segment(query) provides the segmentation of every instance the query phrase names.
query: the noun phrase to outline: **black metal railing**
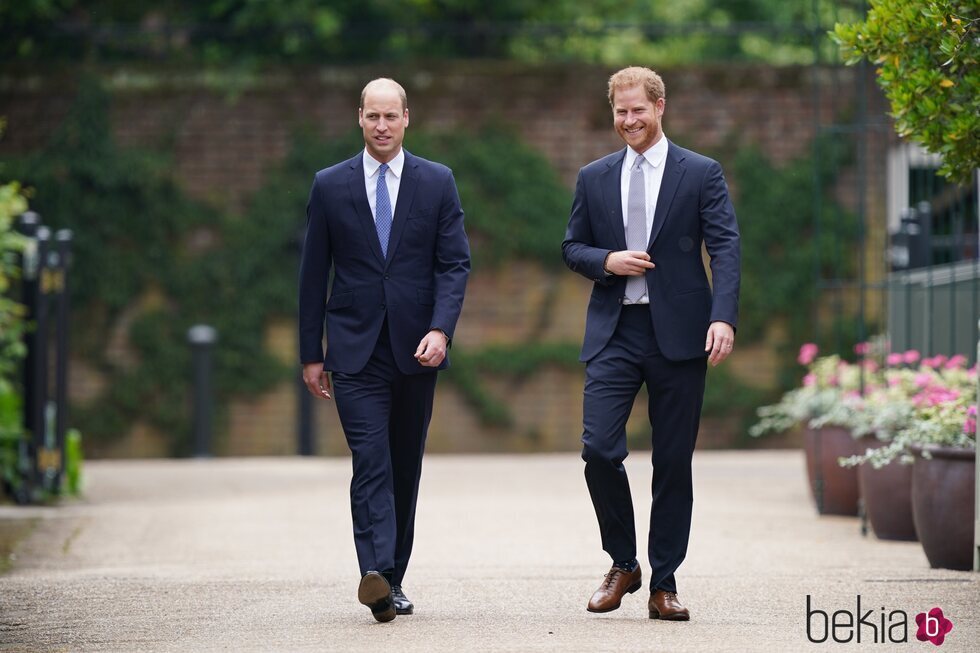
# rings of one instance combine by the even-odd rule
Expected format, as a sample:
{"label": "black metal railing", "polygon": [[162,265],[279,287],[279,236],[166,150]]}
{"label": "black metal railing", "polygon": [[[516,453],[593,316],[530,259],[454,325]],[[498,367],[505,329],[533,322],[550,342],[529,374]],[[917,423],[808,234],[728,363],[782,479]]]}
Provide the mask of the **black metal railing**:
{"label": "black metal railing", "polygon": [[66,460],[65,452],[68,420],[69,337],[70,329],[69,288],[72,235],[71,230],[60,230],[52,234],[36,212],[26,212],[18,218],[17,229],[28,241],[22,256],[22,270],[18,299],[25,307],[29,328],[25,339],[27,352],[23,364],[23,426],[25,434],[19,453],[23,477],[15,492],[15,499],[22,504],[60,493]]}

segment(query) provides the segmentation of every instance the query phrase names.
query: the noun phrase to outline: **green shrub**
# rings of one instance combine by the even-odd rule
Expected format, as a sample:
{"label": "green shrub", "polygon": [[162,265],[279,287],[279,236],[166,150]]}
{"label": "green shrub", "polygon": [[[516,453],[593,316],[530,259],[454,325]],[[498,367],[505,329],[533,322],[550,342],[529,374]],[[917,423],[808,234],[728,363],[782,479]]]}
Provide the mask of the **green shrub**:
{"label": "green shrub", "polygon": [[21,450],[24,439],[21,400],[15,379],[18,369],[18,364],[26,352],[23,342],[23,336],[26,326],[24,319],[24,307],[10,297],[12,286],[19,273],[18,256],[22,250],[25,241],[13,230],[13,220],[27,209],[27,202],[17,182],[11,182],[0,186],[0,487],[5,488],[12,493],[19,491],[24,473]]}
{"label": "green shrub", "polygon": [[976,103],[980,93],[980,16],[976,0],[874,0],[863,23],[837,24],[831,35],[840,45],[850,65],[866,59],[878,66],[877,82],[889,99],[897,133],[920,143],[928,150],[943,157],[939,173],[953,181],[968,182],[980,165],[980,112]]}

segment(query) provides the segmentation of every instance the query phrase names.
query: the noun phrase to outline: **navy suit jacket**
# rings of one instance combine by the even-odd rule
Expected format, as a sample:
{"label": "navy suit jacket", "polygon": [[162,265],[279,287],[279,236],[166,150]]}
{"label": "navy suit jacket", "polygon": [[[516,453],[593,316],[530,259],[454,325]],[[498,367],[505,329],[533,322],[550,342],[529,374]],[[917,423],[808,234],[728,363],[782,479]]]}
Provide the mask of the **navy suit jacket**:
{"label": "navy suit jacket", "polygon": [[[715,161],[669,142],[665,166],[647,251],[656,267],[646,272],[651,314],[658,345],[665,357],[676,362],[706,356],[705,343],[709,322],[722,321],[736,327],[740,278],[740,246],[738,226],[720,165]],[[564,262],[574,271],[595,282],[588,309],[584,342],[580,359],[587,362],[604,348],[617,326],[627,277],[605,274],[603,267],[608,252],[627,250],[621,194],[621,171],[626,152],[625,148],[581,168],[562,251]],[[709,285],[701,253],[702,241],[710,257],[713,288]]]}
{"label": "navy suit jacket", "polygon": [[[303,363],[323,361],[325,370],[354,374],[362,370],[372,354],[386,316],[394,359],[402,374],[433,372],[413,358],[420,341],[430,329],[440,329],[451,339],[459,317],[470,267],[470,253],[463,222],[464,217],[453,176],[449,168],[406,152],[386,258],[382,252],[366,193],[362,153],[316,173],[307,206],[307,229],[302,252],[299,289],[299,352]],[[325,328],[327,344],[325,357],[322,342]],[[332,267],[333,278],[328,297],[328,282]],[[439,369],[448,367],[448,356]]]}

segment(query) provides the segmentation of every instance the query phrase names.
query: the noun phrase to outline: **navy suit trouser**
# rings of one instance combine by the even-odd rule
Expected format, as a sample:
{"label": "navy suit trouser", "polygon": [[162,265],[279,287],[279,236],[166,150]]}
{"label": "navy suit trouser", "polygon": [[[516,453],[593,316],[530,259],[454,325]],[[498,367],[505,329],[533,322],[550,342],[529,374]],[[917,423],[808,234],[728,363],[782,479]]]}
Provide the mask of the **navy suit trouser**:
{"label": "navy suit trouser", "polygon": [[653,471],[651,516],[648,549],[651,571],[650,588],[676,592],[674,573],[685,558],[689,539],[693,501],[691,463],[697,435],[706,374],[706,358],[675,362],[666,359],[658,348],[648,305],[623,306],[617,328],[604,349],[587,362],[584,398],[583,458],[585,462],[585,476],[598,519],[603,548],[616,562],[636,558],[636,537],[633,507],[628,479],[623,463],[628,454],[625,427],[640,388],[645,382],[649,397],[648,411],[651,426]]}
{"label": "navy suit trouser", "polygon": [[387,323],[384,324],[372,355],[364,369],[354,375],[336,372],[332,375],[335,400],[352,458],[353,471],[350,493],[355,547],[361,574],[371,570],[390,574],[392,585],[401,585],[413,547],[415,514],[426,433],[430,421],[437,375],[436,371],[407,375],[400,372],[393,357]]}

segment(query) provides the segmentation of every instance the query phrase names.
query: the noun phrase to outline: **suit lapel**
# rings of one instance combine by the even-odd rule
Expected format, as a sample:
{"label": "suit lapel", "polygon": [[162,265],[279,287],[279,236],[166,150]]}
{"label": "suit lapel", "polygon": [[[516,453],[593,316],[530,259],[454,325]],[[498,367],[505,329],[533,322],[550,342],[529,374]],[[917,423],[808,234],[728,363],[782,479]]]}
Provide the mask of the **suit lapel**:
{"label": "suit lapel", "polygon": [[402,176],[400,182],[391,234],[389,240],[386,268],[392,259],[397,248],[404,230],[418,184],[418,173],[417,168],[418,164],[416,158],[406,150]]}
{"label": "suit lapel", "polygon": [[676,148],[668,140],[668,150],[664,163],[665,167],[654,215],[654,220],[647,250],[651,249],[666,220],[675,194],[686,171],[682,163],[684,157],[676,152]]}
{"label": "suit lapel", "polygon": [[372,252],[381,264],[384,264],[384,257],[382,253],[379,239],[367,196],[364,174],[363,153],[354,157],[350,162],[351,172],[349,178],[349,188],[357,214],[357,218],[364,230],[366,239]]}
{"label": "suit lapel", "polygon": [[618,157],[608,164],[607,169],[601,173],[599,182],[603,198],[603,206],[607,207],[607,213],[605,217],[609,222],[610,228],[615,238],[619,250],[627,250],[622,204],[621,181],[622,167],[626,152],[625,147]]}

